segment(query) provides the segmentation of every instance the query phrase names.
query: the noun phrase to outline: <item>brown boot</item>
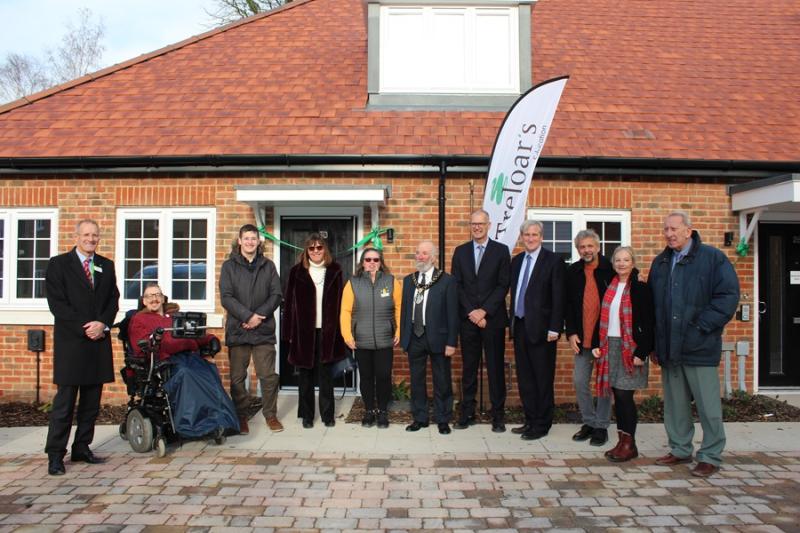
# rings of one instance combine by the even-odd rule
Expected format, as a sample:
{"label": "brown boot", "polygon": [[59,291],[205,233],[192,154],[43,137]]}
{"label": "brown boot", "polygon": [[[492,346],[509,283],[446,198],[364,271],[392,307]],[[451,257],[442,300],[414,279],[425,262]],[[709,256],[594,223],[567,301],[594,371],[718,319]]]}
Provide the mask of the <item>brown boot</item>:
{"label": "brown boot", "polygon": [[240,433],[240,435],[247,435],[249,434],[249,430],[248,419],[245,417],[239,417]]}
{"label": "brown boot", "polygon": [[618,441],[616,445],[611,449],[607,450],[604,455],[607,459],[608,458],[615,453],[617,453],[622,444],[622,436],[623,432],[619,430],[618,431]]}
{"label": "brown boot", "polygon": [[612,462],[625,462],[638,457],[638,451],[633,436],[624,432],[620,432],[620,446],[616,451],[608,456],[608,460]]}

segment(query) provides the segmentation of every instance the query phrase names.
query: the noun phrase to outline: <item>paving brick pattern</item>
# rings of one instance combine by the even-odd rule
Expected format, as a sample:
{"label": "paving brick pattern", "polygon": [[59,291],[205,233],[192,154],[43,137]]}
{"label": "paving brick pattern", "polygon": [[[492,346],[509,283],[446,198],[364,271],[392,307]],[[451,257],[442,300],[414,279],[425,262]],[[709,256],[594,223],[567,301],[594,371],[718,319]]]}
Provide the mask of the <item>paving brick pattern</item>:
{"label": "paving brick pattern", "polygon": [[720,474],[705,480],[690,477],[687,464],[674,468],[656,466],[645,457],[624,465],[610,465],[599,453],[536,455],[466,454],[369,456],[340,454],[219,451],[201,451],[178,451],[162,459],[130,453],[114,454],[106,465],[67,464],[67,476],[49,477],[42,455],[8,455],[0,457],[0,531],[178,532],[183,531],[489,531],[559,530],[564,531],[666,531],[777,532],[800,531],[800,453],[730,453]]}

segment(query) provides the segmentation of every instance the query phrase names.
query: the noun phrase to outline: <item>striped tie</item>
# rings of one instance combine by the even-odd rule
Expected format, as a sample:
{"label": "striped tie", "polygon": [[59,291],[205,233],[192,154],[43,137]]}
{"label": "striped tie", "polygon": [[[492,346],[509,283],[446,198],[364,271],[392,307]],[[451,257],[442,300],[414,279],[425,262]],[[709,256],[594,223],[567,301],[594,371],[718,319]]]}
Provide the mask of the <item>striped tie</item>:
{"label": "striped tie", "polygon": [[93,287],[93,278],[92,273],[90,267],[91,260],[90,258],[86,258],[83,262],[83,266],[84,272],[90,285],[90,287]]}

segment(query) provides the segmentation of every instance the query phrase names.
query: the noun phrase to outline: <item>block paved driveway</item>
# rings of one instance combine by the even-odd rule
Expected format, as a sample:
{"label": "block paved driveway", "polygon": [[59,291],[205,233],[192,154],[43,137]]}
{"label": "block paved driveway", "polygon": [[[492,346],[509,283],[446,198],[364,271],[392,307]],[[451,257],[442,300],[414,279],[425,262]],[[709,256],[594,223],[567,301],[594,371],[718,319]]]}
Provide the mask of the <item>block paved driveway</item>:
{"label": "block paved driveway", "polygon": [[115,453],[104,466],[67,463],[67,476],[48,477],[44,456],[21,454],[0,456],[0,531],[262,531],[279,530],[312,531],[395,530],[479,531],[542,530],[596,531],[614,527],[621,531],[800,531],[800,452],[727,452],[722,472],[706,481],[690,477],[687,464],[673,468],[654,466],[651,457],[613,466],[598,452],[579,454],[468,454],[376,455],[273,452],[208,448],[201,450],[177,449],[161,460],[149,454]]}

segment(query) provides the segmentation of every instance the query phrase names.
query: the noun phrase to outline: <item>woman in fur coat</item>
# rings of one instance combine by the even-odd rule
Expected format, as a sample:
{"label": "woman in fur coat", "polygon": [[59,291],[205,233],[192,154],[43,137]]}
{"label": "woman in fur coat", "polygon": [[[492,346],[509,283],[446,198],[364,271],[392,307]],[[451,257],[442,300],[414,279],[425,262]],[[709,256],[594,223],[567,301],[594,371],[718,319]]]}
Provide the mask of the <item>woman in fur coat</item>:
{"label": "woman in fur coat", "polygon": [[340,331],[339,315],[343,288],[343,273],[339,264],[335,262],[325,239],[319,233],[312,233],[307,239],[297,264],[290,270],[285,293],[282,326],[283,339],[288,343],[288,361],[297,368],[299,385],[298,414],[305,428],[312,428],[315,416],[314,395],[314,380],[319,384],[319,406],[321,421],[328,427],[335,426],[333,383],[330,364],[345,358],[345,346]]}

